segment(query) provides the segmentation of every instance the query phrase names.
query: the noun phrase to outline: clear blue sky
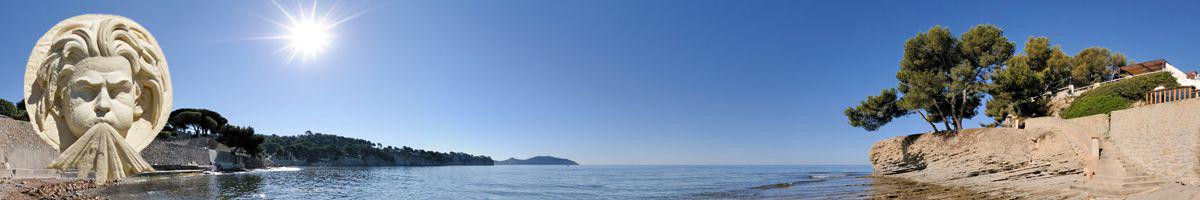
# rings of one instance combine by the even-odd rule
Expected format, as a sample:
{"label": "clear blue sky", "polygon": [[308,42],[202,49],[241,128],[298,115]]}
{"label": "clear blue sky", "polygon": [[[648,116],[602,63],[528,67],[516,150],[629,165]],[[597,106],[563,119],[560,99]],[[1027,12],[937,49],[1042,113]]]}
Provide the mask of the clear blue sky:
{"label": "clear blue sky", "polygon": [[[0,65],[0,99],[20,100],[25,64],[36,39],[58,21],[87,12],[128,16],[149,29],[163,46],[173,76],[176,108],[192,107],[213,109],[227,116],[233,124],[253,126],[261,134],[296,135],[308,130],[367,139],[388,145],[488,155],[498,159],[547,155],[566,157],[590,164],[866,164],[869,145],[880,139],[929,130],[916,118],[900,119],[873,134],[848,126],[841,110],[886,87],[893,87],[904,40],[934,25],[949,26],[957,35],[978,23],[996,23],[1019,48],[1028,36],[1048,36],[1072,55],[1087,46],[1105,46],[1140,61],[1162,58],[1187,71],[1199,65],[1200,6],[1193,2],[1069,2],[1065,3],[945,1],[916,2],[752,1],[479,1],[433,0],[429,1],[347,1],[343,11],[370,11],[335,28],[331,46],[314,60],[288,63],[286,54],[275,53],[286,41],[240,39],[283,34],[284,30],[257,16],[280,20],[282,16],[269,1],[162,1],[8,2],[0,10]],[[322,0],[320,11],[335,2]],[[970,125],[989,121],[981,116]]]}

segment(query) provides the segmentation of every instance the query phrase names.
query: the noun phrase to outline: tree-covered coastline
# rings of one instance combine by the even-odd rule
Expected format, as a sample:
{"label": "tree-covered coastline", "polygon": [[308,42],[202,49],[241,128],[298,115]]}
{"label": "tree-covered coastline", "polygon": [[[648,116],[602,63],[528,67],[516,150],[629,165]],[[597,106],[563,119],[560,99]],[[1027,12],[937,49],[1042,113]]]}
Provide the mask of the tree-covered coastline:
{"label": "tree-covered coastline", "polygon": [[[302,166],[319,165],[342,166],[430,166],[453,165],[493,165],[494,161],[491,157],[457,152],[441,152],[416,149],[405,146],[400,147],[388,146],[366,140],[308,131],[300,135],[284,136],[274,134],[268,135],[256,134],[254,128],[249,126],[238,126],[227,123],[229,120],[216,111],[197,108],[180,108],[170,113],[167,126],[159,133],[158,138],[163,139],[179,137],[215,137],[215,141],[231,148],[229,152],[276,161],[276,165],[298,165]],[[28,120],[25,113],[23,100],[15,104],[0,98],[0,116],[21,120]]]}
{"label": "tree-covered coastline", "polygon": [[254,128],[249,126],[238,126],[229,124],[227,119],[218,112],[206,109],[192,108],[181,108],[171,113],[168,126],[160,133],[160,138],[182,137],[216,137],[216,141],[232,148],[231,152],[235,152],[272,161],[275,165],[288,166],[309,166],[316,165],[339,166],[428,166],[451,165],[493,165],[491,157],[455,152],[440,152],[401,147],[386,146],[363,139],[345,137],[331,134],[315,133],[308,131],[300,135],[284,136],[274,134],[268,135],[256,134]]}
{"label": "tree-covered coastline", "polygon": [[493,165],[493,161],[489,156],[474,155],[458,152],[442,152],[414,149],[406,146],[402,147],[385,146],[381,144],[362,139],[306,131],[303,135],[288,136],[272,135],[265,136],[266,140],[263,144],[264,152],[273,162],[305,166],[315,165],[348,166],[429,166],[452,165]]}

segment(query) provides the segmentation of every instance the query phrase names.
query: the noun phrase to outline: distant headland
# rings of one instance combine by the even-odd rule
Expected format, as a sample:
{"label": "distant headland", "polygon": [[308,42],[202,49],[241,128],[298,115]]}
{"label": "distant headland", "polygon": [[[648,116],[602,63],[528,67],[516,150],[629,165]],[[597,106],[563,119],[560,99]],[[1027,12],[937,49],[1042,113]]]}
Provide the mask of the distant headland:
{"label": "distant headland", "polygon": [[494,161],[495,165],[580,165],[576,162],[568,159],[560,158],[549,156],[536,156],[528,159],[521,160],[523,159],[510,158],[505,160],[499,161]]}

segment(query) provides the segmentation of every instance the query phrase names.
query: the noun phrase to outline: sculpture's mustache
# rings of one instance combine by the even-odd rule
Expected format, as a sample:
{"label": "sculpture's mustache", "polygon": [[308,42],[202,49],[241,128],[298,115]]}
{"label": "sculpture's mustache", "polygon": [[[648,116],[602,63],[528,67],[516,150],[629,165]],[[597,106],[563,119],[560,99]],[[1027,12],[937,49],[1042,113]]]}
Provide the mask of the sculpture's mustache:
{"label": "sculpture's mustache", "polygon": [[87,124],[91,126],[95,126],[101,124],[106,124],[111,126],[115,124],[117,120],[113,119],[110,119],[110,117],[96,117],[98,118],[93,118],[88,120]]}

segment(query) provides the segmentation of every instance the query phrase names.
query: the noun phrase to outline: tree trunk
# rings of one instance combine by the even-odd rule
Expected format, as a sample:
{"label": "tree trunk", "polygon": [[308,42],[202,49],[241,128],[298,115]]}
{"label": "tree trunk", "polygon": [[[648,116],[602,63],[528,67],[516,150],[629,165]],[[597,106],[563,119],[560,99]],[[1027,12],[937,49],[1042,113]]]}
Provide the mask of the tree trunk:
{"label": "tree trunk", "polygon": [[946,130],[953,132],[953,130],[954,130],[949,121],[952,121],[948,119],[943,119],[942,121],[944,126]]}
{"label": "tree trunk", "polygon": [[933,130],[933,132],[939,132],[938,128],[936,126],[924,113],[919,110],[917,110],[917,112],[923,119],[925,121],[930,125]]}
{"label": "tree trunk", "polygon": [[955,117],[955,125],[956,129],[955,132],[960,131],[963,129],[962,120],[963,120],[961,116],[957,117]]}
{"label": "tree trunk", "polygon": [[235,164],[239,164],[241,163],[239,158],[236,154],[236,153],[238,150],[237,146],[236,148],[235,146],[231,151],[232,158],[235,160]]}
{"label": "tree trunk", "polygon": [[[965,90],[961,92],[962,100],[958,103],[963,104],[958,108],[961,110],[957,110],[955,117],[954,115],[954,119],[955,127],[956,127],[955,132],[962,130],[962,121],[965,114],[967,112],[968,106],[966,106],[968,101],[969,96],[969,92]],[[969,108],[972,109],[974,108]]]}

